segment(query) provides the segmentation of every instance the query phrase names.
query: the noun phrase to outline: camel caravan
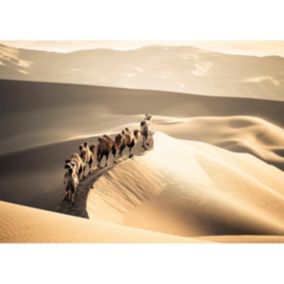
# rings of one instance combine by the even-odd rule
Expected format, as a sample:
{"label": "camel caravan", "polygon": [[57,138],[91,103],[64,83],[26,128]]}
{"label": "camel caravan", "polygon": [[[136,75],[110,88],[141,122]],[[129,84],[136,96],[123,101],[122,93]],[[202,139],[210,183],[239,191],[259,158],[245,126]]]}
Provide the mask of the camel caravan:
{"label": "camel caravan", "polygon": [[65,160],[65,166],[64,181],[65,191],[62,202],[63,203],[67,201],[74,205],[74,199],[76,190],[80,180],[89,175],[96,163],[97,168],[102,168],[101,162],[105,156],[105,168],[108,164],[109,156],[113,155],[113,163],[117,163],[118,159],[123,156],[123,152],[128,150],[128,158],[134,157],[133,150],[140,137],[142,137],[142,148],[147,151],[149,147],[149,137],[153,135],[151,128],[151,121],[152,115],[146,114],[144,119],[140,123],[140,130],[137,129],[133,130],[126,128],[119,133],[112,137],[108,135],[104,135],[97,138],[98,143],[89,145],[89,143],[85,142],[79,146],[79,153],[73,153],[69,159]]}

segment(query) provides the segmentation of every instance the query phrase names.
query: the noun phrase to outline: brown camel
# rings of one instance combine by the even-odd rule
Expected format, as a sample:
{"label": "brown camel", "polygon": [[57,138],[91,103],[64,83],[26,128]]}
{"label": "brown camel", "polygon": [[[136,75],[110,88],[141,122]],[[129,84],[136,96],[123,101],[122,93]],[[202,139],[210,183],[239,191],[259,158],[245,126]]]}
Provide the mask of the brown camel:
{"label": "brown camel", "polygon": [[137,142],[139,138],[139,135],[140,131],[138,130],[137,129],[132,132],[129,128],[125,128],[125,136],[126,144],[129,150],[129,157],[131,158],[133,155],[132,151]]}
{"label": "brown camel", "polygon": [[91,171],[91,166],[93,161],[92,159],[93,155],[89,148],[88,143],[89,142],[85,142],[79,146],[80,156],[82,160],[83,164],[83,177],[85,177],[85,172],[88,164],[89,168],[89,174]]}
{"label": "brown camel", "polygon": [[104,136],[98,138],[97,155],[97,161],[98,167],[101,167],[101,161],[105,156],[106,160],[105,166],[107,166],[108,159],[111,152],[114,158],[114,162],[116,162],[117,154],[118,152],[119,156],[122,156],[122,153],[126,146],[125,134],[123,130],[121,133],[117,134],[114,138],[114,139],[108,135],[102,135]]}
{"label": "brown camel", "polygon": [[65,190],[64,196],[62,201],[63,203],[66,199],[67,200],[72,202],[72,206],[74,203],[74,199],[76,190],[79,183],[78,174],[77,176],[76,169],[76,165],[74,162],[70,162],[65,164],[64,182]]}

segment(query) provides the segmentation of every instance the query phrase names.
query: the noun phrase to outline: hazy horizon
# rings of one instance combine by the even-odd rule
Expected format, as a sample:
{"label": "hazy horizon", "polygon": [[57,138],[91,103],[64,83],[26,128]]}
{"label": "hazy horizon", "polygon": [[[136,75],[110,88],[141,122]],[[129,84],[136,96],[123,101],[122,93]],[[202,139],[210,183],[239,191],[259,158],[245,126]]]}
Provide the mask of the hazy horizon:
{"label": "hazy horizon", "polygon": [[227,54],[262,56],[272,56],[274,55],[284,57],[284,41],[131,41],[127,40],[123,41],[113,41],[110,40],[106,41],[1,41],[0,43],[18,48],[22,48],[34,50],[39,50],[64,53],[81,50],[104,48],[118,50],[131,50],[147,46],[155,45],[178,46],[190,46]]}

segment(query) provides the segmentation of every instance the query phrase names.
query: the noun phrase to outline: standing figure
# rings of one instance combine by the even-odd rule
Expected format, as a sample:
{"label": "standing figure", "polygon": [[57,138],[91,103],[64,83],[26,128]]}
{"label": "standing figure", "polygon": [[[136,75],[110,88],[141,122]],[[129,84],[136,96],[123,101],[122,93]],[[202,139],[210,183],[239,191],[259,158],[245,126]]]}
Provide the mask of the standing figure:
{"label": "standing figure", "polygon": [[152,134],[151,129],[151,120],[152,116],[148,114],[145,114],[145,117],[143,121],[141,121],[140,126],[140,132],[142,136],[142,147],[146,150],[148,150],[149,143],[148,140],[150,135]]}

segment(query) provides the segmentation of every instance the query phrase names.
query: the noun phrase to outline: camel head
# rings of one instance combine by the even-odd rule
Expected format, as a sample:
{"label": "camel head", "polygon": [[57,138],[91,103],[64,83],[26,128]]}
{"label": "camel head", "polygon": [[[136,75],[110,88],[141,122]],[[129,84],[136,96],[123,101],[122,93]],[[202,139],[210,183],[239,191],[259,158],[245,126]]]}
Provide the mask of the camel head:
{"label": "camel head", "polygon": [[91,144],[89,148],[92,153],[95,153],[96,149],[96,145],[95,144]]}
{"label": "camel head", "polygon": [[135,139],[138,140],[140,136],[140,131],[137,129],[136,128],[133,132]]}
{"label": "camel head", "polygon": [[150,121],[152,117],[153,116],[149,114],[145,114],[145,120],[149,120]]}
{"label": "camel head", "polygon": [[124,134],[122,133],[120,133],[115,136],[115,141],[116,145],[121,145]]}

